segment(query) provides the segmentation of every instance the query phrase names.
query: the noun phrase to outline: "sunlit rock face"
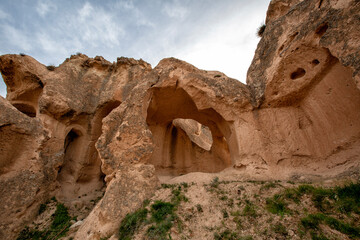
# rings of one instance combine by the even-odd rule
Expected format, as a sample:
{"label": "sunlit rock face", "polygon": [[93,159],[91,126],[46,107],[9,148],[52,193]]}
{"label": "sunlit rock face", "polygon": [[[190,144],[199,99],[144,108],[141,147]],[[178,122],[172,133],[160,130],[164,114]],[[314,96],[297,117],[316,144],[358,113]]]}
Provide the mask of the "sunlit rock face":
{"label": "sunlit rock face", "polygon": [[275,1],[270,2],[265,29],[248,72],[246,85],[219,72],[201,70],[183,61],[172,58],[164,59],[154,68],[142,60],[119,58],[112,64],[101,57],[89,58],[83,54],[73,55],[58,67],[46,67],[29,56],[11,55],[0,56],[0,69],[8,91],[6,99],[0,98],[0,163],[1,217],[7,220],[0,223],[0,238],[15,239],[20,230],[35,217],[41,203],[53,196],[68,206],[85,205],[102,190],[105,194],[81,225],[75,239],[99,239],[113,235],[122,218],[137,208],[155,191],[160,179],[166,179],[194,172],[213,173],[226,172],[240,177],[270,179],[295,179],[302,175],[312,178],[332,178],[346,176],[359,171],[360,155],[360,54],[360,5],[358,1]]}

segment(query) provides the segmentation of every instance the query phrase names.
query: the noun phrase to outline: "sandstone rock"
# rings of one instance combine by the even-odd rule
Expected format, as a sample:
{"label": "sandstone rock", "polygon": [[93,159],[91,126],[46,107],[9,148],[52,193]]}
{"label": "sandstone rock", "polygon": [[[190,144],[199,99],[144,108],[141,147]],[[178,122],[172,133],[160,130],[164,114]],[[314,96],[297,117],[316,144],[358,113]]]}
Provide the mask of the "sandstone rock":
{"label": "sandstone rock", "polygon": [[0,218],[2,219],[0,223],[0,239],[11,239],[16,238],[18,232],[23,228],[24,224],[33,219],[36,215],[40,204],[44,199],[46,195],[44,192],[46,184],[46,180],[43,172],[44,164],[41,154],[43,144],[47,139],[47,134],[38,118],[37,119],[31,118],[20,112],[6,100],[0,97],[0,199]]}
{"label": "sandstone rock", "polygon": [[105,195],[85,220],[76,234],[75,239],[81,239],[98,240],[98,239],[112,236],[118,229],[121,221],[127,214],[140,208],[144,200],[150,198],[158,185],[158,180],[155,175],[154,166],[138,164],[136,165],[128,166],[124,166],[115,173],[112,180],[107,187]]}
{"label": "sandstone rock", "polygon": [[356,120],[359,116],[359,66],[357,61],[349,60],[357,57],[360,42],[353,39],[359,39],[359,33],[358,26],[360,5],[355,1],[345,1],[341,4],[327,1],[274,1],[270,2],[265,33],[260,41],[253,60],[248,72],[247,82],[252,94],[252,103],[258,109],[249,114],[243,114],[239,123],[240,150],[244,163],[252,156],[263,159],[268,169],[280,167],[284,173],[288,174],[295,169],[311,174],[334,175],[346,169],[345,165],[351,163],[355,170],[359,162],[359,137],[360,127]]}
{"label": "sandstone rock", "polygon": [[85,202],[106,186],[105,196],[84,221],[76,235],[77,239],[97,239],[114,236],[121,220],[127,213],[134,210],[153,193],[158,181],[157,176],[166,179],[188,173],[195,177],[223,171],[229,176],[267,179],[332,178],[360,172],[360,87],[359,83],[360,59],[360,3],[354,0],[341,1],[273,0],[270,4],[266,21],[266,28],[248,72],[247,86],[218,72],[201,70],[185,62],[172,58],[164,59],[153,69],[144,61],[119,57],[113,64],[98,56],[92,59],[82,54],[73,55],[58,67],[48,68],[29,56],[9,55],[0,56],[0,69],[8,89],[7,100],[0,98],[0,134],[1,146],[0,173],[2,206],[1,213],[5,220],[0,227],[0,233],[12,240],[22,227],[33,218],[40,203],[50,196],[55,196],[70,207],[74,204],[86,206]]}
{"label": "sandstone rock", "polygon": [[[179,60],[170,58],[162,60],[152,72],[134,88],[132,94],[104,120],[104,133],[99,139],[97,144],[103,163],[104,172],[109,176],[122,163],[136,163],[140,162],[153,164],[159,174],[177,175],[195,171],[215,172],[231,166],[231,156],[236,159],[237,153],[236,133],[233,129],[233,122],[239,113],[250,109],[249,92],[245,85],[224,75],[219,78],[217,73],[200,70],[189,64]],[[213,143],[211,149],[207,151],[191,143],[191,141],[183,130],[179,131],[171,122],[176,118],[192,119],[208,127],[212,133]],[[119,159],[116,163],[111,159]]]}
{"label": "sandstone rock", "polygon": [[[54,195],[61,201],[71,208],[75,208],[73,204],[82,205],[81,201],[88,201],[97,195],[104,185],[104,174],[101,168],[101,162],[95,144],[102,131],[102,119],[121,103],[126,98],[137,83],[138,79],[151,70],[151,66],[142,60],[137,61],[133,59],[119,58],[116,63],[112,64],[100,57],[91,59],[84,55],[78,54],[68,59],[58,67],[50,70],[29,56],[9,55],[0,56],[0,68],[8,90],[7,99],[13,106],[7,103],[7,107],[11,107],[15,113],[9,114],[6,110],[0,112],[4,123],[0,137],[3,143],[1,149],[2,155],[6,157],[1,159],[1,171],[4,183],[3,188],[4,194],[13,191],[14,197],[8,197],[8,201],[12,201],[20,194],[27,194],[26,200],[30,204],[17,201],[12,203],[25,205],[22,209],[9,206],[11,211],[18,211],[17,216],[22,220],[15,221],[13,217],[7,218],[10,223],[16,225],[16,228],[6,222],[7,232],[14,231],[15,235],[35,213],[41,202]],[[21,173],[21,178],[17,177],[21,171],[27,171],[37,166],[36,184],[26,180],[26,184],[22,184],[23,178],[30,174]],[[19,185],[24,188],[31,183],[36,189],[31,190],[40,193],[36,195],[23,190],[9,187]],[[40,135],[46,133],[46,141],[40,143]],[[24,146],[22,151],[14,151],[18,147],[17,142]],[[30,162],[38,163],[26,169]],[[27,212],[28,205],[32,205],[32,210]],[[33,151],[41,157],[35,159]],[[21,125],[16,129],[15,123]],[[48,193],[45,198],[43,192]],[[36,129],[34,123],[39,125]]]}

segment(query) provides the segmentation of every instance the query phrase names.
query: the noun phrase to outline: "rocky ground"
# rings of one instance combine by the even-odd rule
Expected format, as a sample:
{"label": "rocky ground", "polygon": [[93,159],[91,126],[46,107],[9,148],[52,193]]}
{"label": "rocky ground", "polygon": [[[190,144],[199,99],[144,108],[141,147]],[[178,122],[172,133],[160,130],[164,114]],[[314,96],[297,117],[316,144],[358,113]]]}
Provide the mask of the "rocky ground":
{"label": "rocky ground", "polygon": [[[167,184],[161,184],[153,197],[145,201],[140,209],[127,215],[119,227],[117,238],[122,239],[200,239],[290,239],[360,239],[360,182],[358,176],[352,176],[339,180],[335,179],[315,182],[301,181],[295,182],[291,181],[227,180],[220,174],[199,174],[196,179],[192,174],[171,179]],[[84,210],[74,208],[64,213],[63,205],[52,198],[40,209],[38,218],[22,232],[18,239],[72,239],[85,216],[78,217]],[[62,218],[61,224],[57,226],[55,222]]]}

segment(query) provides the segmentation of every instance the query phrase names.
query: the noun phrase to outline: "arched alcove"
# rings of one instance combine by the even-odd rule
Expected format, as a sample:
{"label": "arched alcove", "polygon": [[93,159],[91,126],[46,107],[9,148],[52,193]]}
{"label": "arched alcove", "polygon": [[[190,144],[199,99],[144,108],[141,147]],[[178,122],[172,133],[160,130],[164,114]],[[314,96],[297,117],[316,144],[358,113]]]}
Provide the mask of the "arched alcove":
{"label": "arched alcove", "polygon": [[[165,87],[167,88],[153,88],[151,101],[147,110],[147,123],[153,135],[155,147],[150,163],[154,165],[158,175],[169,175],[173,176],[185,174],[191,172],[219,172],[231,165],[231,153],[228,142],[231,135],[231,131],[229,125],[220,114],[213,109],[198,110],[194,102],[185,90],[178,88]],[[194,139],[196,136],[192,135],[187,132],[187,127],[181,126],[180,121],[194,121],[187,126],[191,129],[191,124],[199,124],[209,129],[211,133],[212,143],[211,148],[208,150],[198,145]]]}
{"label": "arched alcove", "polygon": [[77,199],[81,196],[90,196],[96,190],[102,189],[105,185],[104,177],[105,176],[101,169],[101,160],[95,145],[102,131],[102,119],[108,115],[112,110],[120,105],[120,101],[111,101],[104,104],[97,109],[96,113],[89,123],[87,130],[85,130],[84,124],[80,125],[74,124],[68,127],[66,131],[67,133],[64,139],[64,159],[62,164],[58,169],[58,174],[57,179],[60,186],[59,197],[65,200],[71,201]]}
{"label": "arched alcove", "polygon": [[59,198],[65,200],[72,200],[76,199],[80,196],[87,195],[97,189],[101,189],[104,184],[102,175],[100,165],[96,163],[89,163],[88,148],[90,142],[88,136],[84,135],[83,131],[77,128],[71,128],[64,140],[64,157],[63,164],[58,169],[58,173],[57,180],[60,186]]}

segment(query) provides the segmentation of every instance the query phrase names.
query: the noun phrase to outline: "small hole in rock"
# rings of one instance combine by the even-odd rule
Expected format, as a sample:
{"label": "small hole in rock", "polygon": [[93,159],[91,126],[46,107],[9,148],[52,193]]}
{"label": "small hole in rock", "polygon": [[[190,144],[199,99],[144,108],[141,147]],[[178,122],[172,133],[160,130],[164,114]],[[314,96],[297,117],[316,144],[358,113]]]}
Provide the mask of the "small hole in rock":
{"label": "small hole in rock", "polygon": [[328,24],[326,23],[321,24],[316,30],[315,32],[319,37],[320,35],[320,37],[324,35],[328,28]]}
{"label": "small hole in rock", "polygon": [[306,72],[303,68],[298,68],[295,72],[291,73],[290,78],[294,80],[295,79],[296,79],[300,78],[304,76]]}
{"label": "small hole in rock", "polygon": [[312,62],[312,65],[315,66],[319,64],[320,63],[318,59],[314,59]]}

